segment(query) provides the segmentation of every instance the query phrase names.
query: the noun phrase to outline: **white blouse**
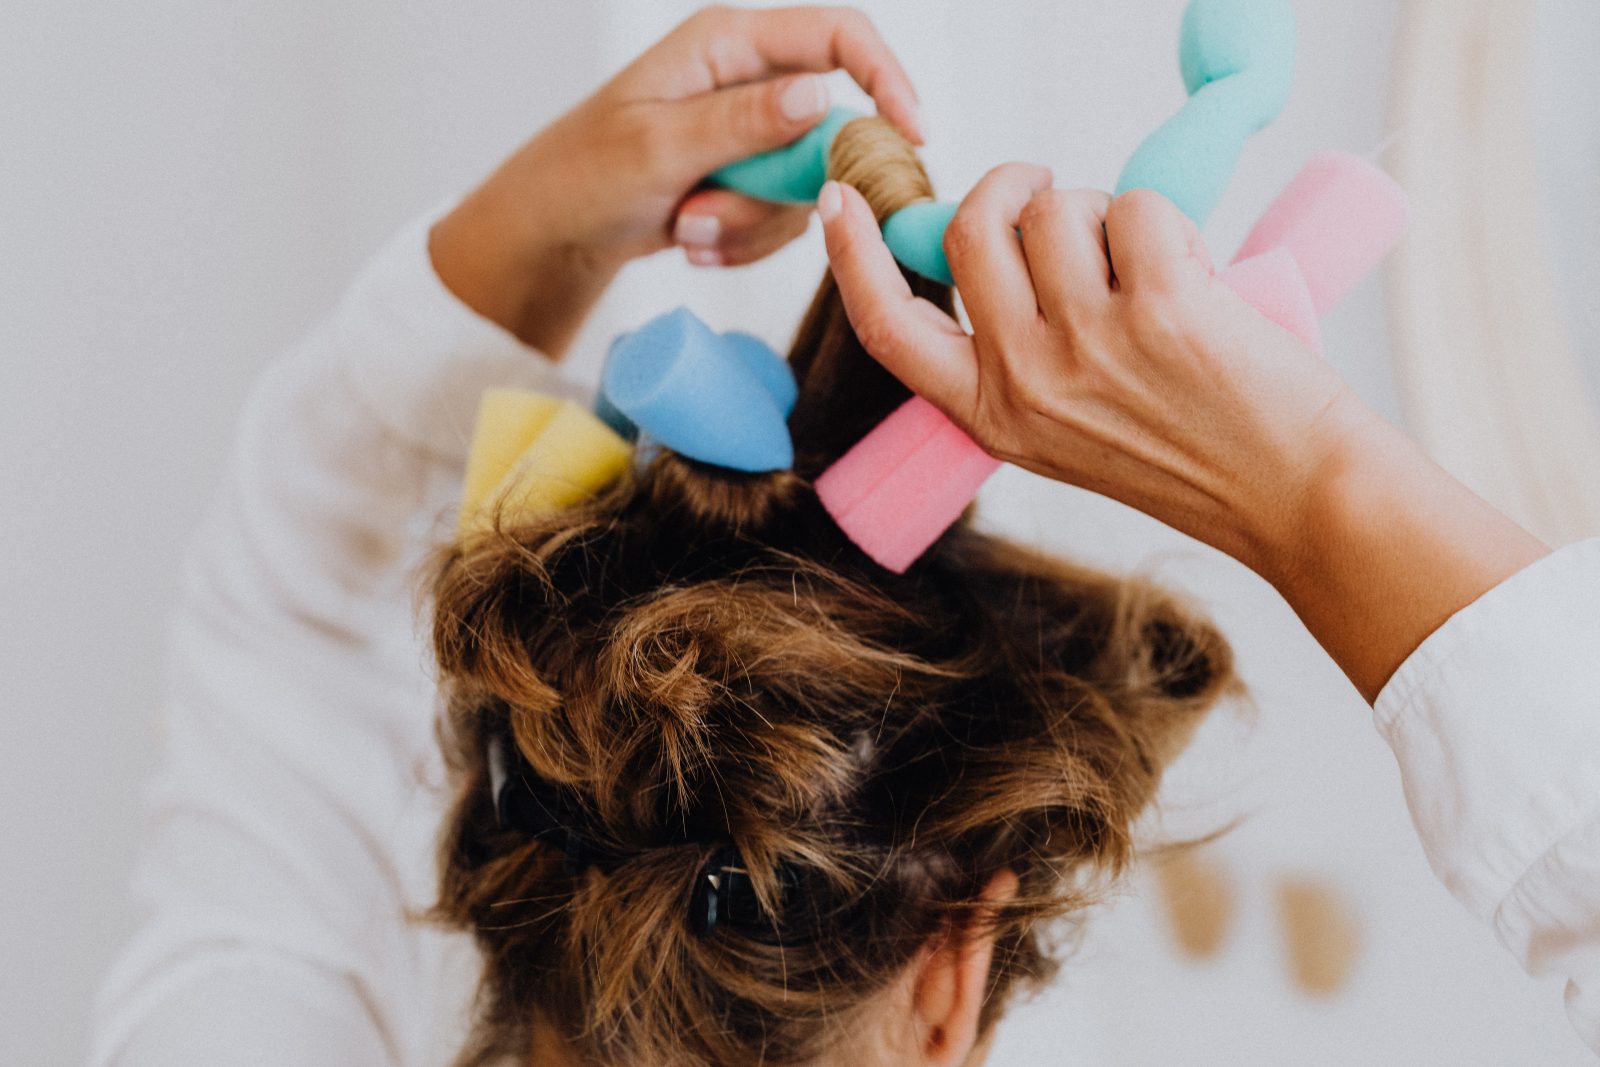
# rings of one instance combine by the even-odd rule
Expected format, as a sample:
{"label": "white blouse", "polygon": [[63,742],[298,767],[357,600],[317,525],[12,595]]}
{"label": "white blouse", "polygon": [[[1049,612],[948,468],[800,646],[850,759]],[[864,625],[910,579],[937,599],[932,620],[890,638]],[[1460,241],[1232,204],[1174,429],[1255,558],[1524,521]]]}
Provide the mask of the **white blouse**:
{"label": "white blouse", "polygon": [[[435,276],[426,249],[430,217],[409,227],[372,261],[335,312],[257,380],[243,415],[229,472],[186,552],[180,601],[168,637],[163,765],[150,791],[143,856],[134,886],[150,916],[107,979],[97,1009],[92,1064],[132,1067],[244,1064],[420,1065],[447,1062],[461,1040],[476,965],[469,943],[416,920],[434,895],[434,843],[444,812],[442,765],[433,735],[438,696],[418,607],[419,566],[431,546],[449,538],[478,397],[490,385],[516,385],[582,397],[546,360],[460,303]],[[1413,819],[1436,874],[1534,975],[1565,975],[1569,1016],[1586,1043],[1600,1052],[1600,539],[1564,549],[1512,578],[1448,621],[1407,660],[1377,700],[1376,723],[1398,758]]]}

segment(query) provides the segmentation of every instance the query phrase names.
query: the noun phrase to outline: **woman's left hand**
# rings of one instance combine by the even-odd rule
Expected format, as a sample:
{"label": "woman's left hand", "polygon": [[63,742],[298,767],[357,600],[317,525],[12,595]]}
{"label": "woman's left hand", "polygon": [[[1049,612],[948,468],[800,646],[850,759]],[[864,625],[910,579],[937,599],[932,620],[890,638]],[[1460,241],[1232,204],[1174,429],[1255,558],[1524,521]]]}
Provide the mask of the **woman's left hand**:
{"label": "woman's left hand", "polygon": [[740,9],[712,6],[689,18],[585,101],[529,141],[434,229],[429,247],[438,274],[465,302],[553,357],[562,351],[599,295],[624,262],[678,244],[701,265],[748,263],[771,253],[804,231],[811,206],[767,204],[703,185],[704,176],[727,163],[789,143],[817,124],[829,109],[822,73],[843,68],[875,99],[880,112],[920,143],[915,91],[901,66],[865,16],[849,8]]}

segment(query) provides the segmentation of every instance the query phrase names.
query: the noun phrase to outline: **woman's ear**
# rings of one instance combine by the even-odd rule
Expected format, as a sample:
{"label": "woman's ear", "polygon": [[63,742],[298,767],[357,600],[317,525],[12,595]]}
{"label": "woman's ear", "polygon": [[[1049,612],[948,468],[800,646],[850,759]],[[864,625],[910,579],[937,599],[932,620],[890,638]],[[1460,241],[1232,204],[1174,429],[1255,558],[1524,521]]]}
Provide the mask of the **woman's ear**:
{"label": "woman's ear", "polygon": [[[934,1067],[958,1067],[967,1063],[979,1039],[979,1023],[987,988],[996,937],[981,910],[962,928],[952,931],[925,953],[913,990],[913,1012],[921,1063]],[[1003,870],[992,877],[978,898],[981,903],[1001,903],[1013,899],[1018,891],[1018,878],[1011,870]]]}

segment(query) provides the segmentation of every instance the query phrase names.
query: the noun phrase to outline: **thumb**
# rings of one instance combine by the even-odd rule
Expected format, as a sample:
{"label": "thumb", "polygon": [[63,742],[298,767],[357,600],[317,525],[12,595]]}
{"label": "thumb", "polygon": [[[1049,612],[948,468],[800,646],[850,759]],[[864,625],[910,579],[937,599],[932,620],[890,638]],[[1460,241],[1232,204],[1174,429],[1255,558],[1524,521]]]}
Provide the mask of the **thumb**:
{"label": "thumb", "polygon": [[683,146],[682,162],[689,171],[684,178],[697,180],[726,164],[789,144],[817,125],[829,111],[830,95],[822,75],[802,74],[725,88],[670,103],[667,121],[677,135],[677,142]]}

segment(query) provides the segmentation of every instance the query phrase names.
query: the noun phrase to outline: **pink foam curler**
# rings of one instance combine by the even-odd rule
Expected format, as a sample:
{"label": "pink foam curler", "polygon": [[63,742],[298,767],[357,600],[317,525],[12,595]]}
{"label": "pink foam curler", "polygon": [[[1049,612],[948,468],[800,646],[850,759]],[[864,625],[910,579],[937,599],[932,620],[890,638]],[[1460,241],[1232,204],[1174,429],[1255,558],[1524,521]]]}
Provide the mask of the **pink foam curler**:
{"label": "pink foam curler", "polygon": [[1323,342],[1314,300],[1294,258],[1286,249],[1279,248],[1248,259],[1238,261],[1218,274],[1219,278],[1268,319],[1293,333],[1320,355],[1323,351]]}
{"label": "pink foam curler", "polygon": [[1236,263],[1282,248],[1292,254],[1311,294],[1319,317],[1325,314],[1382,261],[1404,235],[1411,217],[1407,197],[1396,181],[1363,157],[1342,152],[1325,152],[1313,157],[1266,211],[1239,250]]}
{"label": "pink foam curler", "polygon": [[[1219,277],[1266,317],[1294,333],[1315,350],[1323,351],[1318,318],[1342,299],[1396,245],[1408,225],[1409,209],[1404,193],[1390,177],[1362,158],[1333,151],[1316,156],[1263,215],[1236,259]],[[886,569],[901,574],[958,518],[999,464],[928,402],[914,397],[868,434],[819,478],[815,487],[825,507],[855,544]]]}
{"label": "pink foam curler", "polygon": [[878,563],[894,573],[903,573],[960,515],[999,464],[927,400],[914,396],[889,416],[818,478],[815,487],[823,503],[849,538]]}

